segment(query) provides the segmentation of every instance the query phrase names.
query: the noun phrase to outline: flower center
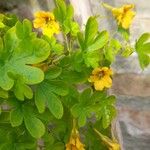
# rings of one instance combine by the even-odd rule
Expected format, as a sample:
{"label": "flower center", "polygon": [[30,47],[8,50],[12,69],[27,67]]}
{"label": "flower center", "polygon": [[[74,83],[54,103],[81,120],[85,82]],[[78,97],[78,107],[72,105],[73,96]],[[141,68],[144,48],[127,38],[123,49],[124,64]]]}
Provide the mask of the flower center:
{"label": "flower center", "polygon": [[50,18],[49,17],[45,17],[45,21],[47,25],[48,24],[50,20]]}
{"label": "flower center", "polygon": [[102,76],[103,78],[105,74],[104,71],[100,71],[98,74],[98,76],[101,80]]}

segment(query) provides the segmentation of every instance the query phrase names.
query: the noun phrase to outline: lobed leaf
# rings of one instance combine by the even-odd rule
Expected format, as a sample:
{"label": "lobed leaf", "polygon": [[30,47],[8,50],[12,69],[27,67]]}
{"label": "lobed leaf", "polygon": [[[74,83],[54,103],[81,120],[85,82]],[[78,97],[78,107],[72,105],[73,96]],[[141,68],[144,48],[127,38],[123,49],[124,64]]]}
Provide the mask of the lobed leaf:
{"label": "lobed leaf", "polygon": [[[4,37],[4,42],[3,44],[5,45],[2,51],[1,50],[0,60],[1,58],[0,65],[0,77],[1,75],[0,82],[0,87],[4,89],[5,90],[10,90],[14,84],[14,80],[13,79],[9,77],[8,73],[16,74],[21,76],[23,77],[26,84],[36,84],[40,82],[44,79],[44,73],[38,68],[33,67],[30,65],[34,64],[39,63],[43,61],[49,56],[50,50],[49,44],[45,41],[41,39],[37,38],[33,37],[35,38],[18,39],[16,35],[16,31],[14,27],[7,31]],[[30,29],[25,29],[25,34],[29,34]],[[26,25],[25,21],[23,25],[22,23],[22,27],[24,27],[28,26],[28,22]],[[18,26],[21,26],[20,22]],[[18,35],[21,36],[23,35]]]}
{"label": "lobed leaf", "polygon": [[23,121],[23,113],[21,109],[21,107],[20,109],[19,107],[11,111],[10,116],[10,122],[13,128],[14,127],[21,125]]}
{"label": "lobed leaf", "polygon": [[90,17],[87,22],[86,24],[85,35],[85,43],[84,43],[86,46],[87,47],[93,43],[94,42],[94,38],[96,37],[98,30],[98,23],[95,17]]}
{"label": "lobed leaf", "polygon": [[100,32],[94,41],[92,45],[91,43],[90,47],[89,45],[87,49],[89,51],[94,51],[100,49],[104,47],[108,41],[109,37],[109,35],[107,31],[104,31]]}
{"label": "lobed leaf", "polygon": [[[45,109],[45,104],[46,102],[47,106],[52,114],[58,119],[60,119],[62,117],[63,113],[63,106],[61,102],[61,101],[56,94],[53,94],[58,92],[59,96],[60,95],[66,94],[66,91],[62,88],[59,87],[59,85],[55,84],[54,80],[53,82],[53,86],[52,83],[51,85],[52,81],[50,82],[45,81],[39,85],[38,86],[35,93],[35,103],[40,113],[43,113]],[[55,89],[52,88],[54,87]],[[59,92],[60,90],[60,94]],[[64,90],[65,92],[64,94]]]}
{"label": "lobed leaf", "polygon": [[135,48],[139,58],[139,62],[142,69],[143,69],[149,65],[150,63],[150,40],[149,42],[150,38],[150,33],[145,33],[142,35],[141,36],[136,43]]}
{"label": "lobed leaf", "polygon": [[56,66],[52,66],[51,68],[50,66],[48,70],[45,74],[45,79],[48,79],[49,80],[57,78],[61,73],[62,72],[62,68]]}
{"label": "lobed leaf", "polygon": [[33,137],[38,139],[39,138],[40,138],[44,135],[45,131],[45,127],[43,123],[36,117],[35,116],[31,110],[26,106],[24,106],[23,109],[24,122],[26,127],[29,132]]}

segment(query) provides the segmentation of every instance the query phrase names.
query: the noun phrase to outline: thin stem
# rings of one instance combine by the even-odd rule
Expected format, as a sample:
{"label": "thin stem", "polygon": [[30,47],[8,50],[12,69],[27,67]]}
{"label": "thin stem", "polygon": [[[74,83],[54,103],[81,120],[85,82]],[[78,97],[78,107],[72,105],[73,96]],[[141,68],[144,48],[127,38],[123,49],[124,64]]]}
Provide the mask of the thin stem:
{"label": "thin stem", "polygon": [[102,138],[102,135],[97,129],[93,128],[93,129],[97,134],[98,136]]}
{"label": "thin stem", "polygon": [[109,147],[116,147],[116,150],[120,150],[120,146],[116,139],[111,139],[108,137],[100,133],[97,129],[93,128],[93,129],[103,142]]}
{"label": "thin stem", "polygon": [[70,51],[68,39],[66,35],[64,35],[64,37],[67,49],[67,50],[70,55]]}
{"label": "thin stem", "polygon": [[70,52],[71,52],[73,44],[73,41],[70,35],[69,37],[69,46]]}
{"label": "thin stem", "polygon": [[73,118],[73,129],[77,128],[76,127],[76,123],[77,123],[75,118]]}

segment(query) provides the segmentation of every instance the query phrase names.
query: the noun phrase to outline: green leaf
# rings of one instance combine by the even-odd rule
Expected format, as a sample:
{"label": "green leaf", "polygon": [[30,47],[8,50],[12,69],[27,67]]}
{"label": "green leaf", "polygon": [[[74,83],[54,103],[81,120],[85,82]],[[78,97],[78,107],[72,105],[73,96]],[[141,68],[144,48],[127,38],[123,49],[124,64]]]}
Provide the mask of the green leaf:
{"label": "green leaf", "polygon": [[123,52],[120,54],[124,57],[128,57],[134,52],[134,48],[129,45],[126,45],[124,48]]}
{"label": "green leaf", "polygon": [[54,37],[49,38],[48,36],[44,35],[43,35],[42,39],[43,39],[48,42],[51,50],[54,54],[61,55],[64,51],[64,46],[56,41],[56,38]]}
{"label": "green leaf", "polygon": [[67,95],[63,98],[63,102],[67,108],[68,106],[69,110],[75,103],[77,103],[79,95],[78,90],[76,89],[77,88],[71,85],[70,87],[69,85],[69,90],[68,95]]}
{"label": "green leaf", "polygon": [[41,89],[40,85],[36,88],[35,97],[35,104],[39,112],[39,113],[43,113],[45,110],[45,108],[46,98],[42,88]]}
{"label": "green leaf", "polygon": [[[53,82],[44,81],[43,83],[39,84],[35,92],[35,103],[40,113],[44,112],[45,108],[45,101],[47,105],[47,106],[52,114],[57,118],[60,119],[63,115],[63,106],[60,99],[53,93],[55,91],[56,93],[55,89],[53,89],[50,83],[54,82],[52,81]],[[57,89],[56,87],[56,90],[60,90],[60,92],[62,92],[59,88]],[[63,93],[59,93],[60,96]],[[55,87],[54,84],[53,87]]]}
{"label": "green leaf", "polygon": [[3,19],[3,23],[6,25],[8,29],[11,27],[15,26],[15,25],[18,20],[17,16],[14,14],[5,14]]}
{"label": "green leaf", "polygon": [[88,88],[84,90],[81,94],[79,98],[80,104],[84,106],[88,104],[89,104],[89,100],[91,96],[92,92],[91,88]]}
{"label": "green leaf", "polygon": [[14,145],[11,143],[4,143],[2,146],[1,148],[0,146],[1,150],[15,150]]}
{"label": "green leaf", "polygon": [[88,77],[88,76],[87,72],[83,72],[82,70],[82,72],[78,72],[70,70],[63,70],[61,75],[61,79],[66,82],[71,83],[83,83],[87,81]]}
{"label": "green leaf", "polygon": [[[30,135],[29,133],[28,135],[28,133],[24,128],[21,130],[25,131],[23,135],[18,135],[18,136],[15,142],[16,146],[15,144],[16,148],[18,148],[18,150],[24,149],[22,150],[31,149],[33,150],[36,149],[37,145],[37,140]],[[18,133],[16,129],[17,135]],[[14,137],[13,138],[14,140]]]}
{"label": "green leaf", "polygon": [[129,41],[129,38],[130,34],[129,29],[125,29],[120,26],[118,27],[118,31],[126,41]]}
{"label": "green leaf", "polygon": [[87,118],[86,120],[86,118],[91,116],[92,112],[93,114],[95,110],[92,109],[92,107],[95,102],[96,101],[93,101],[92,102],[93,98],[91,99],[92,94],[92,90],[89,88],[86,89],[81,93],[79,98],[79,102],[76,104],[71,108],[71,112],[74,117],[78,119],[78,125],[81,127],[85,125],[86,123]]}
{"label": "green leaf", "polygon": [[19,108],[13,109],[10,113],[10,122],[13,128],[14,127],[21,125],[23,121],[23,113],[21,109],[22,108],[17,107]]}
{"label": "green leaf", "polygon": [[67,19],[71,19],[75,16],[73,16],[74,14],[74,10],[72,5],[68,5],[67,8],[66,12],[67,12],[66,17]]}
{"label": "green leaf", "polygon": [[52,134],[47,132],[46,132],[44,136],[42,137],[44,140],[44,144],[45,142],[46,147],[53,144],[55,140]]}
{"label": "green leaf", "polygon": [[6,32],[12,27],[15,26],[15,25],[18,20],[16,16],[17,15],[11,14],[7,14],[3,15],[5,14],[0,14],[0,34],[2,38]]}
{"label": "green leaf", "polygon": [[17,76],[14,78],[15,82],[13,88],[14,93],[17,98],[22,101],[23,101],[25,96],[26,97],[29,99],[32,99],[33,95],[32,89],[28,86],[26,85],[24,79],[22,77],[18,76]]}
{"label": "green leaf", "polygon": [[93,42],[93,44],[89,45],[87,49],[88,51],[92,51],[100,49],[104,47],[108,41],[109,37],[109,35],[107,31],[102,31],[102,33],[101,31]]}
{"label": "green leaf", "polygon": [[71,111],[74,117],[76,117],[76,118],[81,115],[82,110],[83,111],[82,107],[78,104],[75,104],[71,109]]}
{"label": "green leaf", "polygon": [[8,139],[7,135],[6,137],[8,131],[5,129],[9,129],[2,126],[0,129],[0,149],[3,143],[4,144]]}
{"label": "green leaf", "polygon": [[84,63],[83,56],[82,52],[79,50],[80,51],[76,51],[72,54],[71,59],[73,61],[70,62],[72,66],[75,71],[80,72],[82,71],[83,67],[85,67]]}
{"label": "green leaf", "polygon": [[100,58],[100,54],[99,50],[94,50],[96,51],[89,51],[83,54],[83,56],[85,63],[87,66],[87,67],[91,67],[95,68],[99,66]]}
{"label": "green leaf", "polygon": [[[83,37],[81,33],[78,34],[78,39],[81,49],[82,47],[84,61],[87,67],[91,67],[95,68],[99,66],[99,63],[103,55],[102,51],[100,49],[104,47],[107,43],[109,38],[109,35],[107,31],[103,31],[99,33],[98,32],[98,24],[96,20],[96,18],[91,17],[88,21],[86,27],[85,35],[85,39],[84,41]],[[88,43],[88,44],[85,43],[89,42]]]}
{"label": "green leaf", "polygon": [[106,95],[106,91],[94,91],[94,92],[91,97],[91,102],[96,103],[100,101],[101,99],[105,99]]}
{"label": "green leaf", "polygon": [[35,117],[30,117],[32,118],[26,117],[24,119],[26,127],[30,133],[33,137],[38,138],[42,137],[45,131],[45,128],[43,124],[40,120]]}
{"label": "green leaf", "polygon": [[150,37],[150,33],[144,33],[138,40],[136,43],[135,48],[139,58],[139,62],[142,69],[144,69],[146,66],[147,68],[150,63],[150,41],[149,43]]}
{"label": "green leaf", "polygon": [[65,20],[63,24],[63,30],[66,35],[69,33],[72,35],[70,36],[76,37],[78,32],[79,32],[79,26],[77,22],[69,20]]}
{"label": "green leaf", "polygon": [[106,106],[108,107],[104,107],[103,110],[102,123],[104,129],[105,127],[105,129],[111,124],[112,120],[114,117],[115,115],[116,117],[116,109],[115,108],[111,106]]}
{"label": "green leaf", "polygon": [[104,51],[105,57],[106,59],[111,62],[111,63],[115,61],[115,57],[117,53],[118,55],[119,50],[121,49],[121,45],[119,41],[115,39],[111,39],[111,41],[110,41],[108,46],[105,47],[105,53]]}
{"label": "green leaf", "polygon": [[41,39],[35,38],[32,39],[28,38],[23,40],[17,39],[16,33],[15,32],[15,28],[10,28],[12,29],[8,30],[4,37],[4,42],[5,48],[4,46],[3,52],[0,56],[1,61],[0,62],[0,77],[1,75],[0,82],[0,87],[6,90],[7,90],[11,89],[14,84],[14,80],[9,77],[8,74],[9,73],[20,75],[23,77],[26,84],[36,84],[40,82],[44,79],[44,73],[38,68],[30,66],[33,64],[39,63],[43,61],[49,56],[50,51],[49,47],[50,48],[48,43]]}
{"label": "green leaf", "polygon": [[55,43],[55,45],[52,45],[51,50],[52,48],[52,51],[58,55],[59,55],[63,54],[64,50],[64,46],[61,44]]}
{"label": "green leaf", "polygon": [[0,89],[0,98],[2,98],[7,99],[8,97],[8,91],[6,91],[1,88]]}
{"label": "green leaf", "polygon": [[66,5],[64,1],[62,0],[56,0],[56,8],[54,9],[54,13],[56,18],[59,22],[61,25],[61,27],[64,34],[65,32],[66,36],[69,32],[70,34],[70,35],[74,37],[78,35],[77,34],[79,31],[79,27],[78,23],[73,20],[73,16],[74,12],[72,5]]}
{"label": "green leaf", "polygon": [[58,77],[61,73],[62,72],[62,68],[56,66],[52,66],[51,68],[50,66],[48,70],[45,74],[45,79],[49,79],[48,80],[50,79],[54,79]]}
{"label": "green leaf", "polygon": [[54,116],[59,119],[62,117],[63,113],[63,108],[62,104],[60,100],[55,94],[51,93],[49,93],[49,98],[47,100],[47,104],[49,109]]}
{"label": "green leaf", "polygon": [[141,36],[136,43],[136,49],[137,51],[141,49],[140,48],[144,45],[143,44],[147,43],[147,42],[150,38],[150,33],[145,33],[141,35]]}
{"label": "green leaf", "polygon": [[5,124],[5,125],[0,127],[3,127],[0,130],[0,149],[7,150],[5,149],[16,150],[21,150],[32,149],[36,149],[37,145],[37,141],[26,132],[25,128],[22,126],[15,128],[12,127]]}
{"label": "green leaf", "polygon": [[84,39],[83,33],[79,32],[77,35],[79,44],[82,50],[86,49],[85,48]]}
{"label": "green leaf", "polygon": [[100,100],[98,105],[97,103],[98,112],[97,110],[97,117],[98,119],[102,119],[102,122],[103,128],[107,128],[111,123],[111,122],[114,118],[116,115],[116,110],[114,106],[115,102],[116,101],[114,96],[109,96],[109,97],[101,99],[101,102]]}
{"label": "green leaf", "polygon": [[84,105],[80,103],[75,104],[71,109],[71,112],[74,117],[77,118],[79,127],[81,127],[85,125],[86,123],[87,117],[89,117],[92,113],[93,111],[94,113],[94,109],[92,112],[91,109],[90,107],[89,109],[90,105],[86,106],[88,105]]}
{"label": "green leaf", "polygon": [[87,22],[86,24],[85,35],[85,44],[87,47],[93,43],[94,42],[94,38],[95,38],[98,31],[98,23],[95,17],[90,17]]}
{"label": "green leaf", "polygon": [[5,26],[1,21],[0,24],[0,28],[4,28]]}
{"label": "green leaf", "polygon": [[5,124],[11,123],[10,122],[10,112],[5,112],[3,111],[0,116],[0,123]]}
{"label": "green leaf", "polygon": [[27,37],[29,37],[32,30],[32,25],[30,21],[26,19],[22,22],[24,23],[18,22],[17,21],[16,28],[16,34],[19,39],[29,38]]}
{"label": "green leaf", "polygon": [[114,62],[115,58],[115,53],[114,55],[113,48],[111,47],[106,47],[105,50],[105,58],[110,62]]}
{"label": "green leaf", "polygon": [[86,123],[86,115],[83,113],[82,112],[78,119],[78,123],[79,127],[83,127]]}
{"label": "green leaf", "polygon": [[25,125],[30,134],[35,138],[37,138],[37,139],[42,137],[43,136],[45,131],[45,127],[43,123],[37,118],[35,116],[31,110],[26,106],[23,107],[23,112]]}
{"label": "green leaf", "polygon": [[57,95],[64,96],[68,94],[68,88],[65,82],[64,82],[60,80],[56,80],[52,81],[49,81],[48,84],[49,84],[48,89],[53,92],[57,94]]}
{"label": "green leaf", "polygon": [[77,22],[73,21],[70,23],[70,34],[74,37],[76,37],[78,32],[80,31],[79,28],[79,24]]}
{"label": "green leaf", "polygon": [[59,66],[64,68],[68,68],[70,65],[71,61],[71,57],[70,56],[67,56],[63,57],[60,61]]}
{"label": "green leaf", "polygon": [[61,23],[63,23],[64,19],[65,20],[67,12],[66,11],[67,7],[66,9],[66,5],[64,1],[62,0],[56,0],[56,8],[54,10],[54,14],[57,20]]}
{"label": "green leaf", "polygon": [[53,147],[54,147],[53,150],[64,150],[65,148],[65,147],[64,143],[58,142],[54,144]]}
{"label": "green leaf", "polygon": [[150,56],[147,55],[141,52],[142,53],[138,53],[139,62],[142,69],[143,69],[149,66],[150,62]]}

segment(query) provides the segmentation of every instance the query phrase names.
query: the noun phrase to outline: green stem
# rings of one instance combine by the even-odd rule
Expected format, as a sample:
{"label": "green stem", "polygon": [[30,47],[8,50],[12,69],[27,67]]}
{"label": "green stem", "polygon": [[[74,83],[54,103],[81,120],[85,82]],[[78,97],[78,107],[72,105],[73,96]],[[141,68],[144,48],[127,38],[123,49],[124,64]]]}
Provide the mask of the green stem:
{"label": "green stem", "polygon": [[102,135],[97,129],[93,128],[93,129],[97,135],[101,138],[104,137]]}
{"label": "green stem", "polygon": [[77,128],[76,127],[76,125],[77,123],[75,118],[73,118],[73,129]]}
{"label": "green stem", "polygon": [[68,38],[65,34],[64,37],[66,44],[67,50],[70,56],[70,46]]}

